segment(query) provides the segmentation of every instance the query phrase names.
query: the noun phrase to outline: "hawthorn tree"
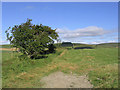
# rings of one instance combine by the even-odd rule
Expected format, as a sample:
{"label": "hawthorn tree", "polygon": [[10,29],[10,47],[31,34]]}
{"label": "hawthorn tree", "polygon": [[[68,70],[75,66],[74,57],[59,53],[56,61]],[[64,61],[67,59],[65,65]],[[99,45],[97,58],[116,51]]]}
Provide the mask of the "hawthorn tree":
{"label": "hawthorn tree", "polygon": [[[7,39],[8,40],[9,40],[11,45],[12,45],[17,48],[19,48],[20,52],[21,52],[31,58],[35,58],[44,54],[45,49],[48,48],[50,52],[52,52],[54,51],[55,48],[53,45],[55,39],[56,41],[58,37],[57,31],[56,33],[56,29],[54,30],[50,28],[52,27],[41,25],[43,24],[37,25],[35,25],[31,24],[32,19],[31,21],[31,19],[27,19],[27,21],[26,22],[21,24],[22,25],[15,25],[15,26],[11,28],[9,27],[7,31],[6,29]],[[50,47],[52,46],[52,49]],[[53,50],[53,51],[50,51],[52,50]]]}

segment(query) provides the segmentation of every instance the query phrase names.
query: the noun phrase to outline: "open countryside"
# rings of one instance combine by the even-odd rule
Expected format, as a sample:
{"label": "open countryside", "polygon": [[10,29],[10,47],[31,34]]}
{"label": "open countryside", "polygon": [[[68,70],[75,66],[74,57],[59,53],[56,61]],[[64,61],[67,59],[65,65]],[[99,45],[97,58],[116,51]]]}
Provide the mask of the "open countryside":
{"label": "open countryside", "polygon": [[[27,59],[24,60],[24,57],[19,58],[21,54],[22,53],[17,53],[16,51],[4,50],[3,48],[2,52],[2,62],[3,68],[2,66],[3,80],[3,89],[4,87],[11,88],[39,88],[43,87],[44,88],[46,87],[46,83],[44,83],[41,81],[43,78],[48,76],[56,72],[62,72],[66,75],[74,75],[82,76],[86,75],[88,83],[89,82],[91,86],[91,87],[88,86],[88,84],[84,86],[77,86],[76,87],[76,83],[73,81],[75,84],[71,85],[70,83],[68,87],[65,88],[73,87],[74,89],[75,87],[80,88],[85,88],[85,86],[89,88],[94,87],[95,88],[117,88],[118,86],[118,44],[116,43],[112,43],[108,44],[109,43],[105,44],[93,45],[88,45],[82,44],[74,45],[74,48],[68,47],[60,47],[60,45],[55,45],[58,46],[55,54],[49,54],[47,58],[31,60]],[[75,47],[79,47],[77,46],[82,47],[84,46],[89,47],[87,46],[95,48],[93,49],[74,49]],[[3,45],[2,49],[3,47],[4,48],[8,49],[11,48],[10,45]],[[51,83],[55,78],[51,76]],[[58,89],[59,88],[63,88],[59,86],[58,84]],[[54,86],[53,88],[57,87],[53,85]],[[47,87],[50,88],[50,86]],[[59,85],[59,82],[57,82],[58,83]],[[79,81],[78,84],[80,83]]]}
{"label": "open countryside", "polygon": [[17,0],[17,2],[2,2],[2,24],[0,28],[1,31],[0,36],[3,40],[0,40],[0,68],[3,70],[0,70],[2,74],[0,86],[4,89],[9,88],[39,88],[71,88],[96,88],[119,88],[118,67],[118,63],[119,65],[118,59],[120,59],[118,55],[119,46],[118,26],[118,8],[120,3],[116,2],[109,2],[109,0],[103,0],[106,2],[91,2],[91,0],[88,2],[74,2],[73,0],[64,2],[56,0],[54,0],[58,2],[37,2],[30,0],[34,2],[21,2],[21,0]]}

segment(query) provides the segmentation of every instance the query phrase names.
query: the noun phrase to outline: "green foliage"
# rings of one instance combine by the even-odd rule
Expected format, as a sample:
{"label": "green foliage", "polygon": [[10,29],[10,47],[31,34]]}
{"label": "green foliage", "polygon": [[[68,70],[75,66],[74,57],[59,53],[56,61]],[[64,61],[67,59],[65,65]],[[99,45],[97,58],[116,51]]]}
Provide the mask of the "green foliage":
{"label": "green foliage", "polygon": [[49,50],[50,54],[51,53],[55,52],[55,48],[56,48],[53,44],[49,44],[49,48],[48,46]]}
{"label": "green foliage", "polygon": [[70,42],[64,42],[60,45],[63,47],[73,47],[73,44]]}
{"label": "green foliage", "polygon": [[27,19],[27,21],[26,22],[21,24],[22,25],[15,25],[14,28],[13,26],[11,30],[10,26],[8,30],[6,30],[7,38],[7,40],[9,40],[11,45],[20,49],[20,52],[24,53],[26,55],[31,58],[34,58],[42,55],[43,53],[44,55],[45,48],[48,48],[48,45],[53,43],[53,40],[57,40],[58,34],[56,33],[56,29],[54,30],[50,28],[52,27],[46,26],[41,25],[43,24],[37,25],[35,25],[31,24],[32,19],[31,21],[31,19]]}

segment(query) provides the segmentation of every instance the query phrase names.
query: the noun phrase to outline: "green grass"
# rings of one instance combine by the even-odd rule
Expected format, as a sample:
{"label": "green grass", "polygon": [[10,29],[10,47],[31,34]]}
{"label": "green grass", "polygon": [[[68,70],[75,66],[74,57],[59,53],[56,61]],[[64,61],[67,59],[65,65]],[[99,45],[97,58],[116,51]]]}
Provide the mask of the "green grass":
{"label": "green grass", "polygon": [[46,58],[34,60],[20,58],[18,57],[22,54],[20,53],[8,51],[2,51],[2,55],[3,65],[2,69],[3,79],[3,88],[40,88],[42,87],[42,83],[40,81],[41,78],[52,73],[56,71],[61,71],[67,73],[75,73],[79,75],[83,75],[85,74],[89,77],[89,81],[93,84],[95,88],[117,88],[118,86],[118,49],[116,48],[104,48],[86,49],[79,49],[75,50],[73,49],[57,48],[57,52],[54,54],[50,54],[49,53],[48,58]]}
{"label": "green grass", "polygon": [[7,45],[0,45],[0,48],[11,48],[11,45],[9,44],[5,44]]}
{"label": "green grass", "polygon": [[[28,72],[30,71],[38,67],[38,68],[42,70],[42,67],[44,67],[48,64],[52,62],[53,58],[55,58],[58,54],[59,56],[60,52],[56,52],[56,54],[49,54],[49,58],[39,59],[33,60],[26,58],[25,60],[23,57],[21,58],[18,57],[22,54],[20,53],[9,51],[2,51],[2,71],[3,87],[25,87],[22,85],[26,84],[27,85],[26,83],[28,83],[31,81],[31,82],[31,86],[28,85],[30,84],[28,84],[27,88],[28,87],[32,87],[32,83],[35,81],[33,79],[32,82],[31,79],[32,74],[30,74],[32,72]],[[22,76],[20,77],[16,77],[22,74],[23,73],[29,73],[29,74],[25,75],[27,76],[22,78]],[[42,72],[40,73],[47,74],[48,72],[46,73]],[[29,80],[30,80],[30,81],[26,81],[26,79]],[[36,72],[34,73],[33,74],[37,73]],[[20,83],[23,82],[22,84]],[[38,72],[40,71],[36,71]]]}
{"label": "green grass", "polygon": [[104,44],[100,44],[96,45],[100,48],[100,47],[103,48],[104,47],[105,48],[118,47],[118,44],[120,43],[102,43]]}

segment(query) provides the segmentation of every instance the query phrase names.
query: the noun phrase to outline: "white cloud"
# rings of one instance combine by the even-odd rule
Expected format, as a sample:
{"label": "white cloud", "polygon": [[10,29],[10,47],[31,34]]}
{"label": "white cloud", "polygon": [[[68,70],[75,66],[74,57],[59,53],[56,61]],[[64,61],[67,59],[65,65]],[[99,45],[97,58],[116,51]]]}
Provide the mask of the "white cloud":
{"label": "white cloud", "polygon": [[6,41],[0,41],[0,45],[9,44],[9,41],[5,40]]}
{"label": "white cloud", "polygon": [[33,6],[26,6],[25,9],[32,9],[36,7]]}
{"label": "white cloud", "polygon": [[93,42],[88,43],[91,44],[97,44],[104,43],[108,43],[104,41],[95,41]]}
{"label": "white cloud", "polygon": [[90,44],[87,42],[81,41],[79,42],[72,42],[75,43],[79,43],[86,44]]}
{"label": "white cloud", "polygon": [[88,26],[90,27],[83,28],[79,28],[75,30],[71,30],[73,31],[66,29],[59,29],[61,28],[57,29],[57,32],[64,38],[75,38],[80,37],[93,36],[98,36],[103,35],[108,33],[110,33],[102,28],[95,26]]}
{"label": "white cloud", "polygon": [[111,41],[108,41],[108,43],[115,43],[117,41],[113,40],[109,40]]}
{"label": "white cloud", "polygon": [[116,43],[118,41],[112,40],[108,41],[104,41],[100,40],[102,41],[94,41],[86,44],[95,44],[108,43]]}

